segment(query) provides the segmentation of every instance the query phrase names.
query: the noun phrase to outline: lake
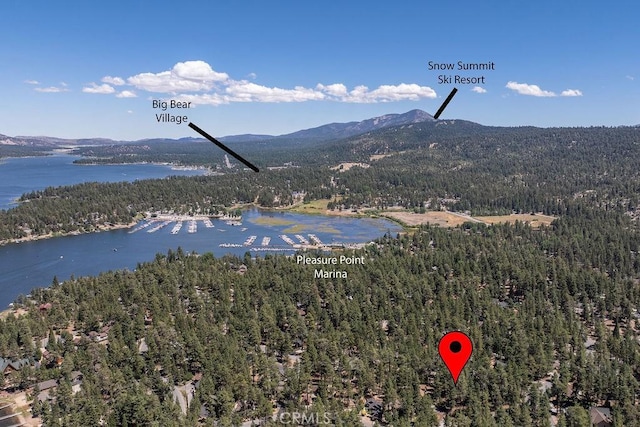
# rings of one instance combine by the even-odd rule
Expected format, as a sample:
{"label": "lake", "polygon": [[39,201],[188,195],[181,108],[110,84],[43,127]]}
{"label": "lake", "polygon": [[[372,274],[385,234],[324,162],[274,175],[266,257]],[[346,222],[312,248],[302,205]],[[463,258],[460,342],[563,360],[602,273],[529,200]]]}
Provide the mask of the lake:
{"label": "lake", "polygon": [[[19,296],[29,294],[32,288],[49,286],[55,275],[61,282],[73,275],[77,277],[118,269],[135,269],[138,263],[153,260],[157,253],[166,254],[168,250],[180,247],[186,252],[212,253],[218,257],[229,253],[241,255],[249,251],[252,256],[263,256],[269,253],[293,253],[296,249],[290,244],[313,240],[312,234],[325,244],[338,243],[364,243],[380,237],[389,231],[394,235],[402,229],[397,224],[383,219],[336,217],[256,210],[243,211],[242,225],[232,225],[223,220],[213,220],[208,228],[203,221],[197,221],[197,231],[189,234],[189,221],[184,221],[181,229],[175,234],[171,234],[177,222],[172,222],[157,230],[149,232],[162,222],[155,222],[135,232],[130,231],[149,223],[145,220],[132,228],[12,244],[0,246],[0,309],[5,308]],[[29,158],[17,162],[25,169],[48,167],[50,171],[41,175],[31,171],[20,171],[23,176],[31,176],[26,182],[32,187],[10,176],[13,170],[17,174],[15,159],[11,159],[0,165],[0,193],[14,199],[16,182],[22,193],[60,182],[50,182],[48,177],[64,178],[58,169],[79,174],[68,179],[64,184],[104,180],[117,181],[117,175],[126,173],[128,178],[145,174],[149,178],[156,174],[163,176],[171,172],[168,167],[149,165],[124,165],[78,166],[70,164],[68,157],[55,159]],[[85,170],[90,170],[93,178],[83,179]],[[147,167],[155,169],[143,172]],[[287,242],[282,235],[292,240]]]}
{"label": "lake", "polygon": [[82,157],[59,153],[48,156],[0,159],[0,209],[8,209],[16,206],[15,199],[30,191],[43,189],[50,186],[58,186],[71,185],[86,182],[108,182],[131,181],[154,178],[162,178],[172,175],[203,175],[206,170],[174,170],[170,165],[140,164],[106,165],[82,165],[74,164],[73,161]]}

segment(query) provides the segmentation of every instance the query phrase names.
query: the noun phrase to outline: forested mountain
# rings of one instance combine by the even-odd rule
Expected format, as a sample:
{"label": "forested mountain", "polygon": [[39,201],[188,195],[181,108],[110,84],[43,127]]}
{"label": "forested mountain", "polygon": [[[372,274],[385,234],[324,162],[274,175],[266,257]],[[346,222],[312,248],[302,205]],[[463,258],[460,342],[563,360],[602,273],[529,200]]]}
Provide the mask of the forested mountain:
{"label": "forested mountain", "polygon": [[[475,214],[500,214],[531,211],[557,215],[566,209],[569,202],[580,199],[603,209],[619,208],[633,216],[639,213],[640,175],[636,159],[640,158],[640,130],[636,128],[492,128],[462,121],[450,121],[431,124],[402,126],[297,150],[273,148],[243,153],[261,168],[260,174],[224,169],[227,175],[107,184],[90,184],[39,191],[23,196],[21,205],[9,211],[0,211],[0,240],[26,236],[26,228],[37,234],[52,232],[88,231],[105,222],[129,223],[134,216],[147,211],[174,209],[187,212],[254,202],[263,207],[288,206],[293,202],[292,192],[306,193],[305,200],[332,199],[330,207],[387,209],[393,205],[409,209],[424,208],[469,211]],[[185,156],[196,164],[211,155],[223,153],[208,143],[185,141],[180,143],[166,143],[166,153],[148,154],[159,159],[179,159],[185,152],[182,144],[195,148]],[[348,170],[334,170],[329,167],[345,161],[363,162],[368,168],[354,167]],[[148,158],[138,152],[130,153],[128,145],[119,145],[120,157],[131,159]],[[287,160],[303,166],[270,171],[267,167],[271,162],[281,164]]]}
{"label": "forested mountain", "polygon": [[[0,322],[0,354],[13,360],[28,358],[48,361],[42,369],[27,368],[8,380],[27,390],[39,380],[57,379],[53,400],[34,406],[47,425],[81,425],[100,418],[108,425],[238,425],[245,420],[269,420],[273,410],[329,414],[332,425],[355,426],[365,417],[392,426],[435,426],[441,418],[447,426],[589,426],[589,408],[606,407],[615,426],[640,426],[640,350],[638,343],[640,312],[640,234],[638,226],[640,183],[640,129],[633,127],[605,128],[495,128],[457,120],[405,124],[338,140],[310,143],[280,140],[230,143],[260,167],[260,174],[235,168],[217,176],[181,177],[125,183],[87,183],[24,194],[18,207],[0,213],[0,240],[52,233],[87,232],[107,223],[128,223],[145,212],[172,210],[185,213],[204,213],[251,204],[286,207],[294,203],[294,194],[303,194],[306,202],[324,199],[332,209],[363,210],[374,216],[390,209],[468,211],[474,214],[544,212],[558,217],[550,226],[534,229],[523,224],[486,226],[469,222],[452,229],[425,226],[385,238],[353,255],[365,257],[364,265],[346,266],[349,279],[314,279],[312,271],[287,257],[245,258],[188,255],[176,250],[130,272],[115,272],[58,283],[18,302],[29,314]],[[87,148],[105,161],[172,160],[186,164],[216,164],[222,154],[208,143],[190,139]],[[474,345],[474,354],[455,387],[436,352],[438,340],[451,329],[469,333]],[[191,403],[186,409],[172,403],[175,395],[193,390]],[[79,393],[69,392],[77,372],[83,376]],[[48,338],[46,358],[35,346],[42,338]]]}
{"label": "forested mountain", "polygon": [[361,134],[391,127],[427,122],[434,122],[435,120],[431,115],[421,110],[416,109],[402,114],[389,114],[358,122],[340,123],[333,123],[309,129],[299,131],[277,137],[279,139],[301,139],[324,140],[342,139]]}

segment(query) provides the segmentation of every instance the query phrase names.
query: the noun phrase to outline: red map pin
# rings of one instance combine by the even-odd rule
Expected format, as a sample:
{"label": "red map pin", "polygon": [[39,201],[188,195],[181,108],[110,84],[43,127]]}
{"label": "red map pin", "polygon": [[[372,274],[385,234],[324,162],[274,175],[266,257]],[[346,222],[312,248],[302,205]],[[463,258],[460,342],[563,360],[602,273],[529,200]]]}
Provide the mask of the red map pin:
{"label": "red map pin", "polygon": [[465,333],[458,331],[454,331],[446,334],[442,337],[439,343],[439,353],[441,357],[451,374],[455,385],[456,385],[461,372],[471,355],[473,350],[473,346],[471,340]]}

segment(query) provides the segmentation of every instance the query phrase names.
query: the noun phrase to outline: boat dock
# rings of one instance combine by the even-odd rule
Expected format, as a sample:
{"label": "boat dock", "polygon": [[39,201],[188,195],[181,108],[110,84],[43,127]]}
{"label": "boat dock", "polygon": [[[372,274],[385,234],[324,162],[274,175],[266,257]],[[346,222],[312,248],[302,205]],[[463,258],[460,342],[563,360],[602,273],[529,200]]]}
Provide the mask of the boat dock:
{"label": "boat dock", "polygon": [[128,232],[131,234],[146,228],[150,226],[153,223],[151,222],[144,222]]}
{"label": "boat dock", "polygon": [[300,242],[301,243],[307,245],[309,244],[309,241],[303,236],[299,234],[297,234],[293,237],[296,237]]}
{"label": "boat dock", "polygon": [[287,235],[283,234],[279,236],[282,240],[286,243],[290,245],[295,245],[295,242],[290,238]]}
{"label": "boat dock", "polygon": [[266,236],[262,238],[261,246],[268,246],[270,242],[271,238],[271,237]]}
{"label": "boat dock", "polygon": [[243,245],[245,246],[249,246],[252,245],[257,238],[257,236],[253,235],[247,238]]}
{"label": "boat dock", "polygon": [[197,223],[195,220],[191,220],[189,223],[188,228],[188,233],[196,233],[197,231]]}
{"label": "boat dock", "polygon": [[214,228],[214,226],[210,219],[208,218],[207,218],[203,220],[203,222],[206,228]]}
{"label": "boat dock", "polygon": [[155,232],[168,225],[171,221],[164,221],[160,223],[155,225],[154,227],[146,231],[149,233],[151,233]]}
{"label": "boat dock", "polygon": [[322,241],[314,234],[308,234],[308,236],[311,242],[316,245],[323,245]]}
{"label": "boat dock", "polygon": [[171,231],[171,234],[176,235],[174,234],[178,234],[181,229],[183,225],[183,223],[184,222],[180,221],[176,223]]}
{"label": "boat dock", "polygon": [[268,247],[253,247],[249,249],[249,250],[253,252],[268,252],[266,251],[273,252],[290,252],[294,250],[295,249],[289,248]]}

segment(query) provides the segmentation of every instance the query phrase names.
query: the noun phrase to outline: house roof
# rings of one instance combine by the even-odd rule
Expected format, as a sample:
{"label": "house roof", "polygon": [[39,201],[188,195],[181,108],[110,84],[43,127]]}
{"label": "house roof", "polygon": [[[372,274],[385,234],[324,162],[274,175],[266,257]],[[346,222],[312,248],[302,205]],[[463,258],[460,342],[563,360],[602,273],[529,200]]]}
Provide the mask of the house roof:
{"label": "house roof", "polygon": [[5,358],[0,357],[0,372],[5,372],[8,367],[9,367],[15,370],[19,370],[22,368],[31,364],[31,360],[29,358],[25,358],[16,360],[12,360]]}
{"label": "house roof", "polygon": [[611,423],[612,421],[610,408],[602,407],[591,407],[590,412],[591,424],[597,424],[602,422]]}
{"label": "house roof", "polygon": [[49,380],[38,383],[38,389],[41,391],[47,390],[55,387],[58,385],[57,380],[53,379]]}

